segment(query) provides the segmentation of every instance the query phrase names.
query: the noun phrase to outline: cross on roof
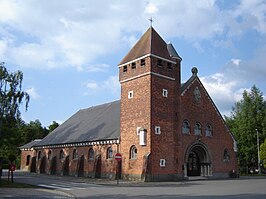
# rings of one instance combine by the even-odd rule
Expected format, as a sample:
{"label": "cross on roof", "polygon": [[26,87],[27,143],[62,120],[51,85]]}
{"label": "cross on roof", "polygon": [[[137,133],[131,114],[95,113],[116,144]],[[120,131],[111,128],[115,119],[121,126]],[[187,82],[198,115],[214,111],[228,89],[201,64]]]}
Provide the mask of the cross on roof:
{"label": "cross on roof", "polygon": [[152,19],[152,16],[149,20],[151,24],[151,28],[152,27],[152,23],[155,21]]}

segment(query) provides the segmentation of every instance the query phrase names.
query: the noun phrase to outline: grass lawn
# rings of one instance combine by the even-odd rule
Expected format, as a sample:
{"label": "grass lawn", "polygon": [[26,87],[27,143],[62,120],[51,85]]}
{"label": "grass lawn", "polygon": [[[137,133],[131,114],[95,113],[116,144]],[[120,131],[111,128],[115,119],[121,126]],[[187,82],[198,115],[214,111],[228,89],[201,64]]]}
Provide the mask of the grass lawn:
{"label": "grass lawn", "polygon": [[7,179],[1,179],[0,189],[1,188],[36,188],[36,187],[31,185],[20,183],[18,183],[14,181],[14,182],[13,184],[10,180],[9,183]]}

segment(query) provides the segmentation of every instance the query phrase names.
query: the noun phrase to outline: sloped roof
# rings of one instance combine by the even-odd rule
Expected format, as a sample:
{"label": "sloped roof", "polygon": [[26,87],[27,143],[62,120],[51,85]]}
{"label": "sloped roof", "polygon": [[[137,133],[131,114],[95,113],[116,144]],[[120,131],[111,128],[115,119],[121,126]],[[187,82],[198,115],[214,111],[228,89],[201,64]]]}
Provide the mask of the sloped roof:
{"label": "sloped roof", "polygon": [[20,147],[18,148],[22,150],[25,149],[30,149],[41,141],[41,139],[36,139]]}
{"label": "sloped roof", "polygon": [[118,65],[122,65],[131,61],[149,54],[151,54],[171,60],[173,60],[171,57],[167,47],[167,45],[165,42],[155,30],[153,27],[150,27],[143,35],[128,53],[122,60]]}
{"label": "sloped roof", "polygon": [[66,121],[49,134],[40,142],[34,146],[41,146],[61,144],[70,143],[74,143],[90,141],[103,140],[115,139],[119,138],[120,134],[120,101],[116,101],[104,104],[80,110]]}

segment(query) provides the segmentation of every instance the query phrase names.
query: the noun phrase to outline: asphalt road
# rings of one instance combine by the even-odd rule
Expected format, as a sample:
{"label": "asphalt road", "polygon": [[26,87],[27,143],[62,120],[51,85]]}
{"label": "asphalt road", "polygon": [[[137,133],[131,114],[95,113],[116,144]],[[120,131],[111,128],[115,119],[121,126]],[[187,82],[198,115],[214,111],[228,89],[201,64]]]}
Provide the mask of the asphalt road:
{"label": "asphalt road", "polygon": [[86,178],[64,177],[45,175],[41,175],[29,174],[21,172],[15,173],[15,182],[22,182],[39,186],[45,188],[66,193],[76,198],[113,198],[117,199],[121,198],[140,199],[147,199],[151,198],[155,199],[164,198],[170,199],[174,198],[181,199],[246,199],[266,199],[266,177],[232,179],[224,180],[207,180],[195,181],[175,182],[133,183],[122,181],[117,185],[116,181],[100,180],[94,180]]}

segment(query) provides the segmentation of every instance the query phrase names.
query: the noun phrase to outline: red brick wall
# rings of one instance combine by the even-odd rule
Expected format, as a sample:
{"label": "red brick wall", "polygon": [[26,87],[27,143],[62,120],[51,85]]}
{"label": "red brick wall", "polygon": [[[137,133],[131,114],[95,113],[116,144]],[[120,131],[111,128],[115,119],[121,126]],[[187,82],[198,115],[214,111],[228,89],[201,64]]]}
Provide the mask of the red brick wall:
{"label": "red brick wall", "polygon": [[[179,162],[179,173],[181,170],[181,166],[185,161],[185,156],[187,148],[198,140],[206,145],[207,145],[211,159],[212,167],[213,174],[217,173],[227,173],[233,170],[237,170],[237,165],[236,154],[233,149],[233,140],[228,130],[225,125],[224,121],[219,115],[216,109],[211,102],[211,100],[198,80],[195,80],[191,86],[184,92],[181,98],[181,121],[188,120],[190,124],[190,135],[182,134],[182,129],[181,124],[178,130],[178,149],[180,152],[178,156]],[[202,128],[202,136],[198,137],[194,135],[194,127],[197,121],[200,123]],[[207,124],[211,125],[213,129],[213,137],[205,137],[205,131]],[[196,87],[198,87],[201,94],[201,98],[199,103],[196,102],[194,96],[193,92]],[[226,163],[223,159],[223,155],[226,148],[230,154],[230,161]]]}
{"label": "red brick wall", "polygon": [[[56,174],[63,175],[64,165],[65,158],[69,155],[69,175],[78,176],[78,164],[80,156],[84,156],[84,169],[83,176],[95,177],[95,167],[94,167],[97,155],[101,155],[101,177],[107,177],[114,178],[116,173],[116,162],[113,157],[112,159],[106,159],[107,149],[112,146],[113,151],[113,156],[117,151],[117,144],[108,144],[102,145],[98,144],[100,145],[86,146],[74,147],[60,148],[42,149],[35,152],[38,154],[38,151],[41,151],[41,158],[37,160],[37,172],[40,173],[41,162],[43,157],[46,156],[46,164],[45,173],[51,174],[51,170],[52,158],[56,156]],[[94,152],[94,159],[92,160],[88,158],[88,153],[90,148],[93,148]],[[79,159],[73,159],[73,152],[76,148],[78,155]],[[65,155],[64,159],[59,159],[59,155],[61,150],[63,150]],[[49,149],[53,153],[51,159],[48,159]],[[22,157],[25,157],[26,153],[22,152]],[[24,165],[24,158],[22,161],[22,165]]]}
{"label": "red brick wall", "polygon": [[[134,178],[134,176],[139,178],[142,173],[143,167],[143,156],[150,152],[151,143],[150,134],[150,124],[151,120],[150,116],[151,102],[151,75],[147,75],[133,80],[121,83],[121,95],[120,130],[121,142],[120,147],[120,151],[122,154],[122,172],[124,176],[132,175],[130,176]],[[128,70],[125,74],[121,66],[120,70],[120,80],[124,80],[128,78],[148,72],[150,67],[149,65],[150,61],[150,58],[146,58],[146,66],[140,66],[140,62],[137,62],[136,69],[132,69],[128,66]],[[147,142],[146,146],[140,146],[139,141],[139,137],[137,134],[137,127],[144,127],[147,131]],[[130,149],[134,144],[137,148],[137,159],[130,159]],[[128,92],[133,90],[133,98],[128,100]]]}

